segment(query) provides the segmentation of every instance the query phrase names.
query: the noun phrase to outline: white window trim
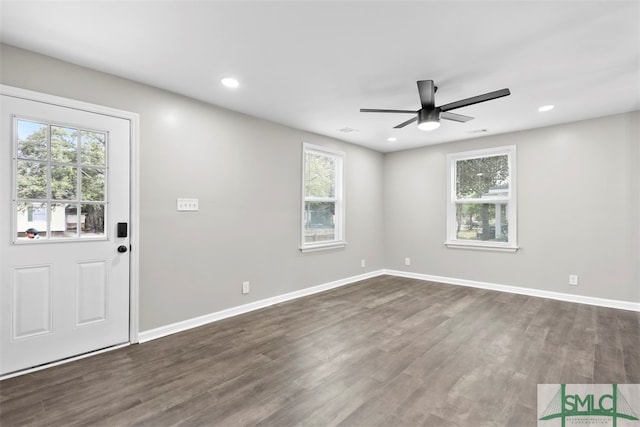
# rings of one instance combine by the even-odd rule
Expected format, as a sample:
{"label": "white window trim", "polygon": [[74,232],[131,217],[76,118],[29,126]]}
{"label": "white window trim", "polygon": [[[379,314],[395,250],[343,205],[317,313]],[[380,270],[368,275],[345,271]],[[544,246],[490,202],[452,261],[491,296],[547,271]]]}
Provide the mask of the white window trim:
{"label": "white window trim", "polygon": [[[517,193],[516,146],[512,145],[448,154],[447,159],[447,239],[444,244],[449,248],[511,252],[516,252],[519,248],[517,244]],[[480,200],[484,203],[488,202],[507,201],[509,207],[507,217],[509,225],[507,242],[475,241],[456,239],[456,190],[455,186],[456,180],[456,161],[482,157],[491,157],[504,154],[508,155],[510,180],[508,197],[485,198]],[[479,199],[468,199],[467,202],[479,202]]]}
{"label": "white window trim", "polygon": [[[301,191],[301,243],[300,250],[303,252],[311,252],[341,248],[346,246],[344,227],[345,221],[344,182],[344,169],[346,155],[344,152],[313,144],[307,143],[303,143],[302,156]],[[337,165],[335,189],[336,193],[335,198],[331,198],[330,201],[335,201],[335,239],[330,241],[325,241],[314,243],[305,243],[305,201],[324,201],[324,198],[311,197],[307,198],[305,192],[305,155],[309,152],[315,152],[322,155],[328,155],[337,158]]]}

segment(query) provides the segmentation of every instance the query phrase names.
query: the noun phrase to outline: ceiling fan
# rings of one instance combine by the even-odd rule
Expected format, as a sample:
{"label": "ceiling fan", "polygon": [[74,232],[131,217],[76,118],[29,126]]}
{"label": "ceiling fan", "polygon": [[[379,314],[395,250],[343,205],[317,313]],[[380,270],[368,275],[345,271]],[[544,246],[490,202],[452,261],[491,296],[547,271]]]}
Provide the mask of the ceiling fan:
{"label": "ceiling fan", "polygon": [[413,118],[397,125],[393,128],[402,128],[413,122],[417,121],[419,130],[432,130],[440,127],[440,119],[450,120],[460,122],[466,122],[474,118],[463,115],[450,112],[452,110],[506,96],[511,95],[508,88],[503,89],[468,98],[439,106],[435,107],[435,93],[437,90],[433,80],[422,80],[417,82],[422,108],[416,111],[412,110],[372,109],[360,108],[360,112],[397,113],[416,114]]}

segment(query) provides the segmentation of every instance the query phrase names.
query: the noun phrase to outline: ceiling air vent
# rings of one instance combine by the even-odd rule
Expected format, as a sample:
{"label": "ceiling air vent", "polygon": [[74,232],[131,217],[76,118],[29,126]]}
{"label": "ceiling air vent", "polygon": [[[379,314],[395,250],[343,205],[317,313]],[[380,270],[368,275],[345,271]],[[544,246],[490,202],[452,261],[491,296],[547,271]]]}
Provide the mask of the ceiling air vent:
{"label": "ceiling air vent", "polygon": [[344,133],[359,132],[359,130],[352,128],[348,127],[344,127],[344,128],[339,129],[339,131]]}

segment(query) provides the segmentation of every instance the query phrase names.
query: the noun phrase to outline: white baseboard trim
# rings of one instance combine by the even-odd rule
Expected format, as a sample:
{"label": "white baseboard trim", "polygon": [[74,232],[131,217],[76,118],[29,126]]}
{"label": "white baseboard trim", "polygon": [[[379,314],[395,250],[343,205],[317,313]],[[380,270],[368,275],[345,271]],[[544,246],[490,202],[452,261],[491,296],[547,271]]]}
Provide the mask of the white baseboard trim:
{"label": "white baseboard trim", "polygon": [[561,293],[530,288],[519,287],[483,282],[417,273],[392,270],[383,270],[383,274],[395,276],[436,282],[484,289],[531,296],[584,304],[627,310],[640,312],[640,303],[616,300]]}
{"label": "white baseboard trim", "polygon": [[620,309],[640,312],[640,303],[606,299],[561,293],[528,288],[440,276],[394,270],[382,269],[338,280],[242,305],[153,329],[145,331],[141,331],[138,335],[139,343],[145,342],[221,320],[267,307],[272,305],[329,290],[359,281],[383,275],[388,275],[469,287],[485,289],[557,300]]}
{"label": "white baseboard trim", "polygon": [[283,302],[314,294],[363,280],[379,276],[385,274],[383,270],[378,270],[346,278],[311,287],[285,294],[261,300],[216,312],[179,322],[146,331],[139,332],[138,337],[139,343],[145,342],[176,333],[184,331],[210,323],[249,312],[260,309]]}

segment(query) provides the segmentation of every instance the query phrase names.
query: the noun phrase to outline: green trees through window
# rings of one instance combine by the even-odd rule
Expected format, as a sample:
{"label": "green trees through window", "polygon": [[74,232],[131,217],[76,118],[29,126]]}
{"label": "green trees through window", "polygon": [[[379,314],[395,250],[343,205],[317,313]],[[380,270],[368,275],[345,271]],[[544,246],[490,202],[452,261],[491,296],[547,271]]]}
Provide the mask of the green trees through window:
{"label": "green trees through window", "polygon": [[[509,163],[507,155],[492,156],[460,160],[456,161],[456,197],[458,201],[494,198],[509,192]],[[458,239],[470,239],[507,241],[508,223],[506,216],[506,203],[461,203],[456,204],[456,220],[457,224],[456,235]]]}

